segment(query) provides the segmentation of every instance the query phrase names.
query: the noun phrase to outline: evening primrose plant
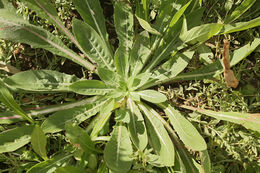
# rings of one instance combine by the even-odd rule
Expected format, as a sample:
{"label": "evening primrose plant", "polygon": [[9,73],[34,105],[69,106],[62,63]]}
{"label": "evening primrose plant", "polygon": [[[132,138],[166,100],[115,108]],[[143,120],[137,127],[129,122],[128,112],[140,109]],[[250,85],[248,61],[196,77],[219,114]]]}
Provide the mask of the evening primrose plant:
{"label": "evening primrose plant", "polygon": [[[102,9],[99,1],[87,0],[72,0],[83,21],[75,18],[72,22],[72,33],[63,25],[51,1],[41,0],[22,0],[29,8],[54,25],[81,51],[84,57],[80,56],[72,50],[65,46],[60,39],[42,28],[31,24],[16,13],[11,4],[4,0],[0,1],[0,38],[17,42],[28,44],[36,48],[43,48],[56,55],[67,58],[94,73],[94,80],[80,79],[75,76],[49,70],[30,70],[17,73],[0,81],[0,99],[11,111],[1,113],[0,124],[10,124],[21,121],[20,126],[0,133],[0,153],[11,152],[16,150],[31,142],[34,152],[43,159],[26,171],[29,172],[55,172],[72,171],[81,172],[86,170],[96,172],[151,172],[210,172],[211,168],[206,142],[196,129],[177,108],[167,101],[167,97],[156,89],[156,86],[179,80],[195,80],[211,78],[223,72],[221,61],[217,60],[209,65],[191,72],[181,73],[195,54],[196,48],[213,36],[232,33],[255,27],[260,25],[260,17],[246,22],[232,23],[256,1],[245,0],[229,15],[226,22],[220,23],[200,24],[203,11],[200,0],[168,0],[157,2],[146,0],[137,0],[133,3],[126,0],[119,0],[113,1],[114,11],[114,24],[119,42],[117,48],[110,44]],[[86,96],[85,99],[32,111],[24,112],[11,95],[10,90],[14,92],[31,93],[48,93],[71,92]],[[225,120],[240,124],[249,129],[259,131],[259,117],[249,114],[226,112],[216,112],[182,105],[183,108],[199,112],[218,119]],[[49,156],[46,149],[47,143],[46,134],[61,133],[65,131],[66,138],[73,146],[65,153]],[[233,66],[254,51],[260,43],[260,39],[256,38],[253,42],[248,44],[232,53],[230,65]],[[37,116],[46,114],[50,115],[42,121],[35,120]],[[197,152],[199,157],[193,158],[189,151]],[[149,9],[150,5],[159,7],[154,11]],[[77,126],[85,122],[89,122],[84,126]],[[151,22],[152,13],[156,14]],[[82,164],[85,160],[88,164]],[[92,162],[98,160],[97,164]]]}

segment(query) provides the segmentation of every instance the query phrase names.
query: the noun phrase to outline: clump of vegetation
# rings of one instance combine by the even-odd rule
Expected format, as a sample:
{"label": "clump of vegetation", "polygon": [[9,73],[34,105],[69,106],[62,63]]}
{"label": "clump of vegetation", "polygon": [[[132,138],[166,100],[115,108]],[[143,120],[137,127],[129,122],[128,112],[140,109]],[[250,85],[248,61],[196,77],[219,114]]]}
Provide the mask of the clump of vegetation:
{"label": "clump of vegetation", "polygon": [[[42,61],[43,66],[37,66],[37,61],[22,72],[17,71],[11,76],[4,75],[0,83],[0,101],[5,104],[4,112],[0,114],[1,132],[0,151],[3,162],[4,170],[12,170],[7,165],[13,165],[18,171],[37,172],[61,172],[66,171],[83,172],[201,172],[222,171],[229,166],[229,160],[224,161],[227,167],[222,167],[220,161],[223,157],[218,154],[224,150],[220,149],[226,147],[225,158],[232,153],[232,157],[240,162],[227,172],[243,169],[250,171],[257,170],[257,143],[254,137],[259,135],[259,115],[239,112],[252,110],[246,106],[258,99],[244,100],[240,92],[235,93],[225,85],[221,75],[227,66],[234,66],[252,53],[260,43],[260,39],[256,38],[233,51],[225,47],[226,59],[223,64],[220,59],[214,59],[209,44],[217,56],[223,54],[220,50],[221,39],[225,37],[232,41],[230,34],[259,26],[259,17],[251,18],[242,22],[235,21],[256,2],[245,0],[233,8],[226,4],[228,12],[221,22],[202,24],[204,9],[201,0],[179,1],[172,0],[162,1],[112,1],[114,12],[113,21],[106,22],[101,5],[98,1],[80,0],[54,3],[42,0],[27,0],[20,4],[20,10],[28,20],[32,16],[33,24],[16,14],[16,10],[10,2],[0,0],[0,38],[7,40],[2,43],[8,44],[12,41],[24,43],[17,45],[20,52],[30,49],[22,45],[27,44],[43,53],[40,59],[50,59],[47,63]],[[248,139],[253,145],[244,148],[253,153],[248,159],[254,163],[250,165],[244,164],[241,156],[231,144],[235,141],[244,140],[246,135],[251,135]],[[107,26],[111,27],[113,23],[117,37],[110,39],[107,30]],[[165,89],[169,83],[183,82],[177,89]],[[36,103],[39,108],[26,111],[20,107]],[[14,99],[12,92],[26,94],[28,102],[19,94]],[[76,67],[80,70],[61,69],[68,62],[67,68]],[[57,57],[64,57],[71,61],[60,61]],[[253,89],[243,87],[242,94]],[[235,137],[228,133],[240,130]],[[203,87],[200,82],[189,81],[204,80]],[[73,4],[68,13],[65,9]],[[209,41],[218,40],[216,45]],[[239,70],[234,69],[236,75]],[[216,79],[216,82],[207,79]],[[160,84],[164,87],[157,88]],[[229,79],[225,78],[227,84]],[[214,159],[209,158],[214,155]]]}

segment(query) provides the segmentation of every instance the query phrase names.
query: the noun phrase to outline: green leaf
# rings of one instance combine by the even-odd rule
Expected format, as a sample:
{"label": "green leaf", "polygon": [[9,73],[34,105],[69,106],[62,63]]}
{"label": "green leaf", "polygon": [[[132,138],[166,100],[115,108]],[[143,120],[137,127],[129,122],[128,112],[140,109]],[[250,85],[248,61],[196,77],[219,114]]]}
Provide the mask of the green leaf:
{"label": "green leaf", "polygon": [[0,9],[0,38],[3,39],[10,40],[16,42],[25,43],[30,45],[36,48],[42,48],[47,50],[55,54],[60,56],[65,57],[85,67],[90,70],[94,70],[95,66],[93,65],[88,61],[79,56],[75,53],[66,47],[60,39],[40,27],[35,26],[30,24],[21,17],[21,16],[11,13],[4,9]]}
{"label": "green leaf", "polygon": [[34,123],[34,120],[26,114],[16,102],[11,94],[8,89],[7,90],[3,82],[0,79],[0,101],[2,102],[8,107],[12,110],[14,111],[25,119],[32,123]]}
{"label": "green leaf", "polygon": [[117,70],[117,73],[123,77],[123,78],[128,76],[129,66],[129,61],[128,63],[129,55],[130,54],[126,53],[126,47],[122,46],[119,46],[117,50],[116,50],[114,62],[115,66]]}
{"label": "green leaf", "polygon": [[148,139],[147,132],[143,117],[139,109],[135,103],[130,99],[127,100],[128,106],[131,112],[130,115],[130,121],[128,125],[128,128],[130,133],[131,139],[133,143],[139,150],[144,151],[148,143]]}
{"label": "green leaf", "polygon": [[72,125],[71,123],[66,123],[65,127],[66,133],[66,137],[70,140],[73,145],[83,150],[84,152],[89,153],[102,153],[102,150],[96,149],[95,144],[91,139],[89,135],[86,132],[86,131],[76,125]]}
{"label": "green leaf", "polygon": [[185,43],[194,44],[198,42],[203,42],[207,40],[219,32],[223,26],[223,24],[213,23],[209,24],[206,24],[195,27],[180,35],[180,39]]}
{"label": "green leaf", "polygon": [[83,169],[79,167],[67,166],[63,167],[61,167],[55,170],[55,173],[82,173],[86,171],[86,170]]}
{"label": "green leaf", "polygon": [[150,40],[148,32],[144,31],[139,34],[138,34],[133,46],[133,47],[130,53],[130,60],[129,58],[130,70],[131,76],[134,76],[140,72],[144,66],[148,59],[151,54]]}
{"label": "green leaf", "polygon": [[71,160],[73,155],[71,154],[61,154],[56,156],[55,156],[52,158],[43,162],[41,162],[35,165],[28,170],[27,171],[26,173],[51,173],[56,172],[54,171],[58,169],[57,168],[68,165],[70,160]]}
{"label": "green leaf", "polygon": [[32,131],[33,133],[33,126],[20,126],[22,127],[17,127],[13,129],[7,130],[1,133],[0,134],[0,153],[9,152],[15,151],[16,150],[20,148],[30,142]]}
{"label": "green leaf", "polygon": [[115,111],[115,121],[118,122],[127,123],[127,125],[130,121],[130,111],[128,109],[121,107]]}
{"label": "green leaf", "polygon": [[73,92],[84,95],[104,95],[110,91],[114,90],[110,88],[109,88],[102,82],[98,80],[82,80],[77,82],[76,82],[70,85],[70,88]]}
{"label": "green leaf", "polygon": [[37,92],[37,91],[42,92],[48,91],[49,92],[55,92],[60,91],[58,92],[66,91],[70,91],[69,85],[79,80],[76,76],[69,75],[55,71],[47,70],[31,70],[23,72],[17,73],[5,79],[4,82],[11,88],[16,90],[17,89],[28,91]]}
{"label": "green leaf", "polygon": [[211,164],[210,157],[207,150],[203,150],[205,151],[200,151],[200,156],[202,171],[200,172],[208,173],[206,172],[211,172]]}
{"label": "green leaf", "polygon": [[90,136],[92,137],[90,138],[96,137],[98,134],[103,128],[109,119],[111,115],[112,111],[114,108],[115,103],[114,99],[107,101],[105,105],[101,109],[94,126]]}
{"label": "green leaf", "polygon": [[142,90],[144,91],[140,91],[136,93],[139,94],[141,98],[152,103],[159,103],[163,102],[167,100],[167,97],[163,94],[157,91],[153,90]]}
{"label": "green leaf", "polygon": [[180,112],[169,105],[161,104],[159,105],[162,107],[163,107],[166,114],[169,118],[170,120],[170,122],[180,138],[187,147],[195,151],[200,151],[205,150],[207,149],[207,145],[203,138],[199,133],[195,127],[183,116],[182,116]]}
{"label": "green leaf", "polygon": [[99,1],[85,0],[73,0],[73,3],[83,19],[87,23],[96,31],[104,42],[106,42],[106,43],[109,48],[108,35],[106,30],[105,19],[103,13],[103,11],[100,5]]}
{"label": "green leaf", "polygon": [[93,102],[93,103],[76,107],[64,110],[59,111],[53,114],[46,119],[41,126],[41,127],[45,133],[55,133],[61,131],[65,129],[65,124],[69,122],[79,124],[84,121],[96,114],[96,113],[100,111],[101,108],[106,102],[107,101],[97,100]]}
{"label": "green leaf", "polygon": [[115,173],[127,173],[130,169],[132,164],[132,160],[131,156],[133,152],[132,146],[129,135],[127,129],[123,123],[118,123],[120,124],[115,125],[110,140],[106,145],[104,152],[104,158],[109,169]]}
{"label": "green leaf", "polygon": [[42,19],[46,19],[60,29],[73,43],[81,49],[81,48],[75,37],[71,34],[71,32],[67,29],[59,18],[57,11],[53,4],[49,1],[41,0],[22,0],[25,5],[29,7],[31,9],[35,11],[36,11],[37,15],[41,17]]}
{"label": "green leaf", "polygon": [[114,5],[114,22],[116,31],[119,41],[119,46],[121,46],[125,48],[127,53],[128,52],[129,52],[132,47],[133,42],[133,38],[134,32],[133,30],[134,20],[132,12],[132,9],[128,3],[124,1],[116,1]]}
{"label": "green leaf", "polygon": [[243,2],[229,15],[225,18],[225,23],[230,23],[237,19],[238,18],[244,13],[254,4],[256,0],[243,0]]}
{"label": "green leaf", "polygon": [[255,27],[260,26],[260,17],[259,17],[257,18],[256,18],[246,22],[240,22],[232,24],[225,24],[218,34],[217,35],[223,34],[227,34],[240,31],[249,29]]}
{"label": "green leaf", "polygon": [[102,81],[104,81],[106,85],[111,86],[118,86],[119,84],[118,85],[119,81],[118,78],[119,78],[117,74],[115,72],[105,68],[98,67],[97,71],[98,73],[98,75]]}
{"label": "green leaf", "polygon": [[73,27],[73,32],[79,43],[89,58],[97,63],[99,67],[105,67],[111,70],[113,70],[113,59],[111,54],[107,46],[100,36],[98,34],[89,24],[85,23],[84,22],[74,18],[72,23]]}
{"label": "green leaf", "polygon": [[174,164],[175,156],[175,152],[173,144],[166,130],[161,122],[157,117],[157,116],[161,116],[158,113],[151,108],[147,106],[141,105],[143,104],[138,104],[138,105],[143,112],[145,116],[145,122],[147,127],[148,135],[152,137],[149,139],[152,145],[151,145],[155,152],[159,157],[159,163],[161,163],[163,167],[164,166],[173,166]]}
{"label": "green leaf", "polygon": [[148,32],[152,34],[159,35],[160,35],[162,34],[155,29],[145,20],[141,18],[136,15],[136,17],[139,23],[142,27],[144,29]]}
{"label": "green leaf", "polygon": [[31,142],[33,150],[45,160],[47,160],[48,159],[47,154],[46,148],[47,142],[46,136],[45,135],[42,129],[37,125],[35,125],[34,129],[31,136]]}
{"label": "green leaf", "polygon": [[184,105],[180,107],[182,107],[186,109],[192,110],[209,116],[215,118],[231,122],[242,125],[243,126],[248,129],[254,130],[255,131],[260,132],[260,118],[259,114],[240,113],[238,112],[219,112],[202,109],[189,106],[184,106]]}

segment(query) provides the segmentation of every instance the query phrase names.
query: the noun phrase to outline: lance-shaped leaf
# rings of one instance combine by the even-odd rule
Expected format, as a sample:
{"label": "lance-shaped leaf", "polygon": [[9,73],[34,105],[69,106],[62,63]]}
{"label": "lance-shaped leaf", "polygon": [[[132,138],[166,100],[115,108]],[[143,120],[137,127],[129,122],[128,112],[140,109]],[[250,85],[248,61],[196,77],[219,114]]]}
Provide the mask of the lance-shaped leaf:
{"label": "lance-shaped leaf", "polygon": [[211,24],[206,24],[199,26],[195,27],[191,29],[186,32],[185,32],[180,35],[180,39],[185,43],[195,44],[195,43],[199,42],[203,42],[207,40],[219,32],[223,26],[223,24],[213,23]]}
{"label": "lance-shaped leaf", "polygon": [[34,129],[31,136],[31,142],[33,150],[45,160],[49,159],[47,157],[46,144],[47,146],[47,140],[45,135],[41,128],[37,125],[35,125]]}
{"label": "lance-shaped leaf", "polygon": [[109,86],[118,86],[119,84],[118,85],[119,81],[119,77],[115,72],[110,70],[106,68],[101,68],[100,66],[97,70],[98,75],[102,81],[104,81],[105,84]]}
{"label": "lance-shaped leaf", "polygon": [[141,98],[152,103],[159,103],[163,102],[167,100],[167,97],[163,94],[157,91],[153,90],[145,90],[137,92],[138,96],[139,94]]}
{"label": "lance-shaped leaf", "polygon": [[107,87],[103,82],[96,80],[83,80],[76,82],[71,85],[70,84],[70,88],[73,92],[84,95],[104,95],[110,91],[114,90],[112,89]]}
{"label": "lance-shaped leaf", "polygon": [[145,20],[140,17],[139,18],[136,14],[136,17],[139,23],[142,27],[144,29],[148,32],[152,34],[159,35],[161,35],[161,33],[159,33],[156,29],[152,27],[150,23],[149,23]]}
{"label": "lance-shaped leaf", "polygon": [[104,152],[104,158],[109,169],[115,173],[127,173],[130,169],[132,164],[132,160],[131,156],[133,153],[132,145],[130,139],[129,133],[128,133],[127,129],[123,123],[118,123],[120,124],[115,125],[110,140],[106,145]]}
{"label": "lance-shaped leaf", "polygon": [[145,149],[148,143],[148,139],[147,132],[143,117],[139,109],[135,103],[129,98],[127,101],[128,105],[129,108],[131,112],[130,117],[130,121],[128,125],[128,126],[132,141],[137,148],[142,151]]}
{"label": "lance-shaped leaf", "polygon": [[99,1],[85,0],[73,0],[73,4],[74,4],[77,10],[80,14],[84,21],[90,25],[100,36],[104,42],[106,42],[108,47],[109,47],[108,36],[106,29],[105,20],[103,13],[103,11],[100,5]]}
{"label": "lance-shaped leaf", "polygon": [[33,126],[23,126],[8,130],[7,130],[1,133],[0,134],[0,153],[9,152],[15,151],[16,150],[30,142],[32,131],[33,133]]}
{"label": "lance-shaped leaf", "polygon": [[64,45],[60,39],[40,27],[35,26],[30,24],[18,15],[11,13],[4,9],[0,9],[0,38],[13,41],[16,42],[25,43],[30,45],[36,48],[42,48],[47,50],[55,54],[60,56],[65,57],[89,69],[90,70],[94,70],[95,66],[93,65],[88,61],[82,58],[69,49]]}
{"label": "lance-shaped leaf", "polygon": [[243,0],[243,2],[229,15],[225,18],[225,23],[230,23],[238,18],[244,13],[254,4],[256,0]]}
{"label": "lance-shaped leaf", "polygon": [[208,173],[206,172],[211,172],[211,164],[210,157],[207,150],[203,150],[205,151],[200,151],[201,168],[201,172]]}
{"label": "lance-shaped leaf", "polygon": [[225,34],[226,34],[240,31],[250,29],[248,28],[253,28],[259,26],[260,26],[260,17],[259,17],[257,18],[256,18],[246,22],[240,22],[232,24],[225,24],[218,34],[216,35]]}
{"label": "lance-shaped leaf", "polygon": [[0,101],[2,102],[12,110],[21,116],[25,119],[32,123],[34,123],[33,119],[26,114],[16,102],[13,97],[9,91],[5,86],[3,82],[0,79]]}
{"label": "lance-shaped leaf", "polygon": [[105,125],[109,119],[111,115],[112,111],[114,108],[115,102],[113,98],[112,100],[108,100],[105,105],[104,105],[100,111],[99,115],[97,117],[96,121],[93,123],[95,124],[92,131],[90,136],[92,137],[90,138],[96,137],[98,134],[102,129]]}
{"label": "lance-shaped leaf", "polygon": [[208,149],[206,143],[203,138],[199,133],[195,127],[183,116],[182,116],[180,112],[169,105],[165,104],[160,104],[160,105],[164,110],[164,111],[169,118],[170,120],[170,122],[180,138],[187,147],[195,151],[200,151]]}
{"label": "lance-shaped leaf", "polygon": [[62,22],[59,18],[58,14],[55,7],[54,6],[50,1],[40,0],[22,0],[25,4],[27,6],[31,9],[35,11],[36,11],[37,15],[44,19],[46,19],[60,29],[60,31],[64,33],[78,48],[82,50],[82,49],[79,44],[75,37],[74,37],[68,29],[64,26]]}
{"label": "lance-shaped leaf", "polygon": [[97,100],[90,104],[85,105],[72,108],[64,110],[59,111],[53,114],[45,120],[41,126],[41,127],[45,133],[55,133],[61,131],[65,129],[65,124],[70,122],[73,123],[79,124],[84,121],[96,114],[96,113],[100,111],[101,107],[107,102],[105,101],[101,101]]}
{"label": "lance-shaped leaf", "polygon": [[192,110],[218,119],[227,121],[232,122],[238,124],[240,124],[246,128],[249,129],[259,132],[260,132],[260,114],[238,113],[240,112],[219,112],[192,107],[183,105],[182,107],[186,109]]}
{"label": "lance-shaped leaf", "polygon": [[79,127],[71,124],[72,123],[67,123],[65,127],[66,131],[66,137],[70,140],[72,144],[81,149],[85,152],[88,153],[102,153],[102,150],[100,150],[95,147],[95,143],[91,140],[90,136],[86,133],[86,131]]}
{"label": "lance-shaped leaf", "polygon": [[152,146],[155,152],[159,157],[159,162],[164,166],[173,166],[174,164],[175,156],[175,152],[173,144],[166,130],[161,122],[156,116],[160,116],[156,111],[149,107],[141,104],[137,104],[143,112],[145,116],[145,121],[147,128],[148,134],[151,138],[150,139]]}
{"label": "lance-shaped leaf", "polygon": [[11,76],[5,79],[4,82],[11,88],[15,90],[17,89],[28,91],[35,92],[39,91],[40,92],[44,92],[46,91],[51,92],[55,92],[60,91],[58,92],[66,91],[70,91],[69,85],[79,80],[76,76],[69,75],[55,71],[47,70],[28,70],[30,71],[21,72]]}
{"label": "lance-shaped leaf", "polygon": [[123,78],[128,76],[129,66],[129,61],[128,63],[129,55],[130,54],[126,53],[126,48],[123,46],[119,46],[117,50],[116,50],[114,62],[116,69],[118,74],[122,76]]}
{"label": "lance-shaped leaf", "polygon": [[77,39],[79,43],[82,47],[85,52],[91,60],[95,61],[98,65],[100,67],[105,67],[111,70],[113,70],[113,59],[107,46],[105,43],[98,34],[89,24],[85,23],[84,22],[74,18],[73,21],[73,32]]}
{"label": "lance-shaped leaf", "polygon": [[123,46],[125,49],[127,54],[129,52],[132,47],[133,41],[133,33],[134,33],[133,29],[134,21],[132,11],[132,9],[128,3],[124,1],[116,1],[114,7],[114,20],[116,32],[118,36],[120,46]]}
{"label": "lance-shaped leaf", "polygon": [[129,64],[131,64],[130,68],[130,72],[132,76],[134,76],[140,72],[144,66],[148,59],[151,54],[150,40],[148,32],[144,31],[137,35],[137,37],[135,41],[132,49],[130,55],[129,60]]}
{"label": "lance-shaped leaf", "polygon": [[64,154],[57,155],[50,159],[43,162],[41,162],[35,165],[28,170],[27,169],[27,173],[51,173],[55,172],[55,170],[59,167],[68,165],[70,161],[72,158],[73,154],[66,154],[68,153]]}

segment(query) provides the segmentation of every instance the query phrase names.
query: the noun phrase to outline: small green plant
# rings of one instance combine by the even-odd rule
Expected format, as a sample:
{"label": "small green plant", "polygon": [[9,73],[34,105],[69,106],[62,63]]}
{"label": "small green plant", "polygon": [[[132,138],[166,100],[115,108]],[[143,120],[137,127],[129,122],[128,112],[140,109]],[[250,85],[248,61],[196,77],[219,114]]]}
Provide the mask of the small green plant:
{"label": "small green plant", "polygon": [[[155,171],[170,172],[210,172],[211,166],[206,143],[197,130],[174,105],[167,101],[167,96],[156,90],[156,86],[179,80],[195,80],[211,78],[223,72],[221,61],[218,60],[192,72],[180,73],[186,68],[193,56],[197,47],[213,36],[227,34],[255,27],[260,25],[259,17],[246,22],[232,23],[256,1],[245,0],[229,15],[223,23],[200,24],[203,10],[200,6],[202,2],[195,0],[166,0],[159,3],[154,1],[136,0],[134,4],[127,1],[114,1],[114,24],[119,42],[115,49],[109,42],[105,24],[105,19],[99,1],[83,0],[73,0],[74,5],[84,21],[73,19],[72,26],[72,33],[63,25],[58,16],[56,9],[50,1],[40,0],[22,0],[26,5],[54,25],[71,40],[84,55],[85,59],[63,44],[60,39],[42,28],[31,24],[15,13],[15,9],[5,1],[0,1],[0,38],[17,42],[29,44],[34,47],[46,49],[54,54],[67,58],[84,67],[94,73],[94,80],[79,79],[75,76],[49,70],[31,70],[18,73],[0,81],[0,99],[12,112],[1,113],[0,124],[10,124],[21,120],[21,126],[0,133],[0,153],[15,151],[30,142],[33,149],[42,160],[30,168],[26,172],[60,172],[69,171],[80,172],[89,171],[106,172],[110,171],[115,172],[149,172]],[[73,92],[87,97],[78,101],[49,107],[44,109],[26,112],[17,104],[8,89],[15,92],[32,93],[44,93]],[[218,112],[182,105],[181,108],[192,110],[218,119],[240,124],[249,129],[259,132],[259,116],[255,115],[230,112]],[[46,149],[47,143],[46,134],[53,133],[58,133],[65,130],[66,138],[74,147],[67,148],[65,153],[49,157]],[[256,37],[254,41],[235,51],[231,55],[231,66],[235,65],[255,50],[260,43],[260,39]],[[151,25],[149,4],[157,7],[155,21]],[[37,116],[52,113],[49,117],[43,120],[37,120]],[[194,158],[188,151],[195,151],[198,157]],[[88,122],[85,128],[77,126],[84,122]],[[30,121],[29,126],[24,120]]]}

